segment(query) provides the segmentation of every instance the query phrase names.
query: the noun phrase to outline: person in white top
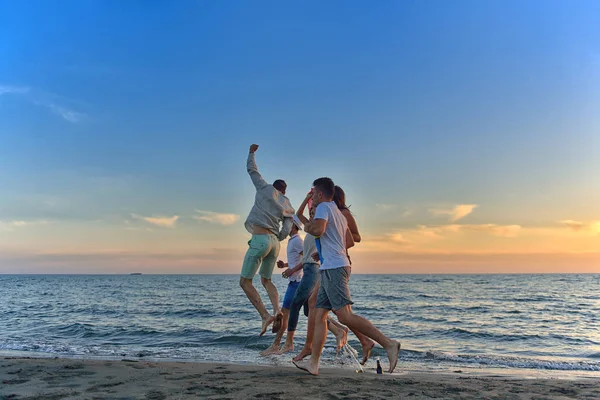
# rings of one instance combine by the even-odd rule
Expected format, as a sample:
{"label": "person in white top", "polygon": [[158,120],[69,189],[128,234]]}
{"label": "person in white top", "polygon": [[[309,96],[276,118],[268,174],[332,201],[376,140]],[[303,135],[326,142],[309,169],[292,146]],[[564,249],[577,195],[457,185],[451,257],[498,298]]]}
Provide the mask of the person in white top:
{"label": "person in white top", "polygon": [[293,361],[295,366],[313,375],[318,375],[320,358],[325,343],[327,330],[327,317],[330,309],[336,314],[340,322],[377,342],[386,350],[389,361],[388,373],[392,373],[396,367],[401,346],[399,342],[386,336],[380,331],[368,320],[361,316],[354,314],[351,307],[353,303],[348,285],[350,273],[350,262],[347,255],[347,248],[352,247],[354,242],[346,219],[333,200],[335,188],[333,181],[329,178],[319,178],[313,182],[314,191],[313,201],[317,206],[314,219],[308,222],[305,217],[299,216],[304,225],[304,231],[318,238],[317,247],[321,261],[321,283],[317,297],[313,346],[310,359],[306,361]]}
{"label": "person in white top", "polygon": [[[346,196],[344,191],[340,186],[336,185],[333,200],[346,219],[355,244],[360,242],[362,238],[359,232],[357,222],[346,204]],[[363,355],[361,365],[365,365],[375,344],[372,340],[359,332],[360,331],[352,330],[359,340],[362,347]],[[338,326],[338,328],[346,330],[346,343],[347,341],[347,334],[348,328],[338,323],[330,316],[328,319],[329,324]],[[348,258],[351,266],[353,264],[347,251]]]}
{"label": "person in white top", "polygon": [[[280,345],[283,335],[287,329],[291,304],[303,276],[303,270],[301,269],[287,277],[289,282],[283,301],[282,312],[283,316],[281,326],[277,332],[273,343],[270,347],[260,353],[261,356],[266,356],[276,354],[280,351]],[[287,264],[280,260],[277,261],[278,268],[292,268],[302,264],[303,248],[303,239],[298,235],[298,231],[303,227],[298,217],[294,216],[294,224],[290,233],[290,237],[288,241],[287,250]]]}

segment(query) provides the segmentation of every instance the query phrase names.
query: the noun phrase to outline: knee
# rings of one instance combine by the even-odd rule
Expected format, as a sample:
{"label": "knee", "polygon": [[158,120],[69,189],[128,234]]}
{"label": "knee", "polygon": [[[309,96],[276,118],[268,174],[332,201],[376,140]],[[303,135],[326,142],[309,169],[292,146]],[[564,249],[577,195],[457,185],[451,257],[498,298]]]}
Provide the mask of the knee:
{"label": "knee", "polygon": [[263,287],[267,288],[268,286],[272,285],[272,283],[271,279],[266,279],[268,278],[261,277],[261,282],[263,286]]}
{"label": "knee", "polygon": [[334,311],[334,312],[338,318],[339,323],[343,324],[344,325],[348,325],[349,321],[349,314],[344,308],[342,312],[342,310]]}
{"label": "knee", "polygon": [[315,310],[315,318],[318,320],[322,320],[323,322],[327,322],[328,310],[322,308],[318,308],[316,309]]}
{"label": "knee", "polygon": [[289,310],[300,310],[300,309],[302,306],[302,302],[299,301],[295,298],[291,301]]}
{"label": "knee", "polygon": [[239,284],[241,288],[248,288],[246,287],[252,286],[252,280],[242,277],[240,277],[240,279]]}

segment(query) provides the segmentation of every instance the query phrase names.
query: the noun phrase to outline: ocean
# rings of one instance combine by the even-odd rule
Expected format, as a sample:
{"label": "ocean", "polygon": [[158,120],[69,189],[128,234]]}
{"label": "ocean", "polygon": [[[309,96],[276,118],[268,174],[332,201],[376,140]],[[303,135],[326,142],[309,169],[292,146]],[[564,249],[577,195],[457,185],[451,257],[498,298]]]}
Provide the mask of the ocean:
{"label": "ocean", "polygon": [[[260,318],[239,287],[237,275],[0,275],[0,353],[4,355],[198,361],[285,365],[290,363],[291,355],[260,357],[259,352],[269,346],[273,338],[271,331],[259,338]],[[600,275],[355,275],[350,278],[355,312],[368,318],[387,335],[401,341],[402,349],[398,370],[466,371],[484,369],[499,369],[533,371],[600,371]],[[347,352],[336,357],[334,337],[329,334],[323,357],[323,364],[354,369],[353,361]],[[300,350],[305,336],[306,318],[301,314],[296,340],[296,351]],[[376,356],[386,365],[387,361],[382,348],[376,347],[366,368],[374,369]],[[288,282],[278,275],[273,278],[282,298]],[[360,353],[360,344],[350,332],[350,345]],[[257,278],[255,282],[266,304],[268,299]]]}

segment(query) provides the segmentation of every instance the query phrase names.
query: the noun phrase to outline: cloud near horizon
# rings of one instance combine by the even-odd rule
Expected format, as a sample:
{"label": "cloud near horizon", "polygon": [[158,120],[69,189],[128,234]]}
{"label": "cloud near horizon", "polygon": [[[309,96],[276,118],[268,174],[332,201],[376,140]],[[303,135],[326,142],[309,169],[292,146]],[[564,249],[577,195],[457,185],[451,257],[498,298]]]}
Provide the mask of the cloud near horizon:
{"label": "cloud near horizon", "polygon": [[476,204],[461,204],[457,205],[450,209],[431,209],[429,210],[432,215],[437,216],[448,215],[450,222],[455,222],[463,218],[472,213],[474,209],[479,206]]}
{"label": "cloud near horizon", "polygon": [[558,222],[567,227],[573,231],[578,232],[588,232],[594,235],[600,235],[600,221],[595,220],[589,221],[562,220]]}
{"label": "cloud near horizon", "polygon": [[47,220],[37,220],[33,221],[17,220],[12,220],[10,221],[0,221],[0,229],[7,230],[13,230],[13,228],[19,228],[27,226],[44,225],[50,224],[51,222]]}
{"label": "cloud near horizon", "polygon": [[195,210],[199,214],[192,217],[199,221],[203,221],[215,224],[218,224],[226,226],[235,224],[240,218],[240,215],[229,213],[220,213],[209,211]]}
{"label": "cloud near horizon", "polygon": [[179,220],[179,216],[176,215],[171,217],[162,216],[154,217],[147,217],[135,214],[132,214],[132,217],[136,219],[145,221],[151,224],[163,227],[173,228],[178,220]]}
{"label": "cloud near horizon", "polygon": [[452,224],[450,225],[433,226],[423,225],[419,225],[415,231],[418,234],[426,237],[435,238],[441,237],[447,233],[474,232],[486,233],[494,236],[507,237],[516,237],[521,229],[521,225],[507,225],[485,224]]}

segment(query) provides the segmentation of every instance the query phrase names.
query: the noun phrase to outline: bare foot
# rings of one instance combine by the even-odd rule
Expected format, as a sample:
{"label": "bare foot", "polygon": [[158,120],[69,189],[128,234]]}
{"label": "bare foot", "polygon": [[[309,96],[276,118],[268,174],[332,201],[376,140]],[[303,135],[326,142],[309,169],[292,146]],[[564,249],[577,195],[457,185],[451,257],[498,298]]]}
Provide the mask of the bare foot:
{"label": "bare foot", "polygon": [[269,325],[273,323],[276,317],[270,316],[266,319],[263,319],[262,322],[262,329],[259,335],[259,336],[263,336],[265,333]]}
{"label": "bare foot", "polygon": [[260,356],[267,356],[277,354],[279,350],[279,346],[274,344],[260,353]]}
{"label": "bare foot", "polygon": [[369,358],[372,350],[375,346],[375,343],[372,341],[370,341],[367,345],[363,345],[363,358],[361,362],[361,365],[365,365]]}
{"label": "bare foot", "polygon": [[293,359],[294,362],[297,362],[302,360],[306,357],[311,355],[312,353],[311,349],[309,348],[310,349],[303,348],[299,354],[295,357]]}
{"label": "bare foot", "polygon": [[293,344],[289,345],[290,344],[284,344],[284,346],[279,350],[277,354],[283,354],[291,352],[294,350],[294,346]]}
{"label": "bare foot", "polygon": [[272,328],[272,333],[278,333],[281,328],[283,320],[283,313],[280,312],[276,314]]}
{"label": "bare foot", "polygon": [[386,349],[390,365],[390,367],[388,373],[392,373],[397,365],[399,353],[401,348],[401,346],[400,342],[394,341],[392,341],[392,344],[388,347]]}
{"label": "bare foot", "polygon": [[335,335],[337,344],[336,352],[338,352],[347,344],[348,328],[346,327],[340,331],[343,333],[339,334],[340,335]]}
{"label": "bare foot", "polygon": [[311,360],[307,361],[294,361],[293,364],[298,368],[302,370],[307,372],[312,375],[318,375],[318,365],[316,366],[312,365],[310,361]]}

